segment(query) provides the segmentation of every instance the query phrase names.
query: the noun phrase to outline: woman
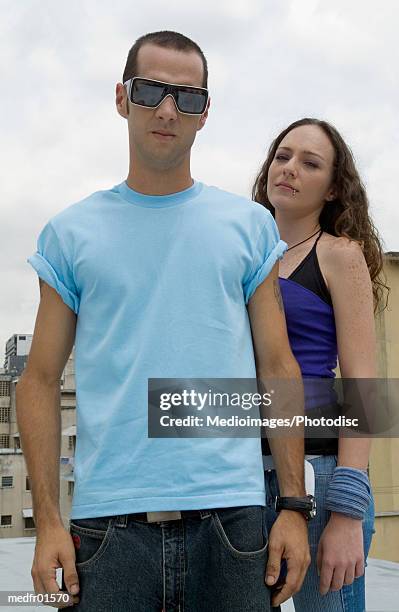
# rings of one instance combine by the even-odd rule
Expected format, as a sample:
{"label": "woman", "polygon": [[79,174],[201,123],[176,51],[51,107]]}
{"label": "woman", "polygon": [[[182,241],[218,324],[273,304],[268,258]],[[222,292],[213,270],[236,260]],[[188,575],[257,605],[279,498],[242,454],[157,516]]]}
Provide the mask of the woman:
{"label": "woman", "polygon": [[[367,197],[349,148],[335,128],[326,122],[305,118],[290,125],[273,142],[253,187],[253,198],[269,209],[275,218],[282,238],[289,246],[280,266],[280,286],[283,298],[291,347],[305,379],[333,379],[338,358],[342,378],[372,378],[376,377],[374,321],[373,311],[381,301],[385,285],[378,279],[382,269],[382,253],[380,240],[369,216]],[[317,517],[308,523],[312,561],[301,590],[294,598],[295,611],[357,612],[365,610],[365,590],[364,567],[373,532],[374,508],[367,473],[370,446],[369,439],[342,437],[334,439],[306,439],[305,452],[314,469]],[[276,517],[272,503],[279,490],[275,470],[266,468],[265,475],[269,531]],[[263,440],[263,454],[270,454],[267,443]],[[311,394],[307,394],[306,408]]]}

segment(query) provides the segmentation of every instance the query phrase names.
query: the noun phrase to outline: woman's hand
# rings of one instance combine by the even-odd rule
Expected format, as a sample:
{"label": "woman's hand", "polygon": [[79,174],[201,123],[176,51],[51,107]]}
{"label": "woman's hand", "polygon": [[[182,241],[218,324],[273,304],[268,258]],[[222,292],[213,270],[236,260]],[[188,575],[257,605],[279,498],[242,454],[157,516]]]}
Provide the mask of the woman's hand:
{"label": "woman's hand", "polygon": [[332,512],[331,517],[323,532],[319,542],[317,557],[317,565],[320,578],[320,592],[323,596],[330,591],[336,591],[341,589],[343,585],[350,585],[358,577],[364,574],[364,554],[362,521],[348,517],[340,513]]}

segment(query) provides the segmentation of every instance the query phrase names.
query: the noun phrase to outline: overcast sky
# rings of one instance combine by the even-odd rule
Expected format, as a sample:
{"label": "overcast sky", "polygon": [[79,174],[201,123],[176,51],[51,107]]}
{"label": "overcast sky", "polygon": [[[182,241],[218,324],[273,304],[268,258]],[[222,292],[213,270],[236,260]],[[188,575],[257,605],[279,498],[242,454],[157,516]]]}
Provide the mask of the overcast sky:
{"label": "overcast sky", "polygon": [[270,141],[287,123],[304,116],[324,118],[335,124],[351,146],[370,197],[372,213],[387,250],[399,250],[399,214],[397,178],[399,153],[397,37],[399,2],[389,0],[378,5],[370,0],[205,0],[190,3],[180,0],[146,2],[90,0],[25,0],[21,2],[0,0],[0,62],[2,79],[1,146],[0,158],[2,295],[0,306],[0,367],[6,341],[13,333],[32,333],[39,299],[37,276],[25,259],[36,249],[36,238],[49,217],[95,190],[111,187],[127,177],[128,161],[126,122],[117,114],[114,105],[115,82],[120,81],[128,50],[137,37],[149,31],[172,29],[184,33],[199,43],[208,58],[212,104],[207,124],[196,140],[192,160],[193,177],[247,196]]}

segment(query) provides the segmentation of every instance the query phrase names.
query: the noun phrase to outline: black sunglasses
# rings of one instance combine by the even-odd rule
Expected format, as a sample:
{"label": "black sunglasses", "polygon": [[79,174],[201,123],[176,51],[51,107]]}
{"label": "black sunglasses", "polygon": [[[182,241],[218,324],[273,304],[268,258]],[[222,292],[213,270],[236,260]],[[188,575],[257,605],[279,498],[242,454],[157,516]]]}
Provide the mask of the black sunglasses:
{"label": "black sunglasses", "polygon": [[208,90],[204,88],[169,83],[138,77],[127,80],[124,84],[126,87],[131,103],[149,108],[156,108],[169,94],[173,97],[178,111],[184,114],[195,115],[201,115],[205,111],[208,99]]}

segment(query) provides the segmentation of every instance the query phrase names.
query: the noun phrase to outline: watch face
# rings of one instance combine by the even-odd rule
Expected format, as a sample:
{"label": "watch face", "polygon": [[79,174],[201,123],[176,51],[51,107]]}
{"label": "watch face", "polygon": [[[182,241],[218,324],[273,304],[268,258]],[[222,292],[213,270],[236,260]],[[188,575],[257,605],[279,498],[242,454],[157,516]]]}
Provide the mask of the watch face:
{"label": "watch face", "polygon": [[309,511],[308,516],[309,514],[309,519],[312,519],[316,517],[317,512],[316,505],[316,501],[314,497],[310,495],[308,497],[312,505],[311,509]]}

